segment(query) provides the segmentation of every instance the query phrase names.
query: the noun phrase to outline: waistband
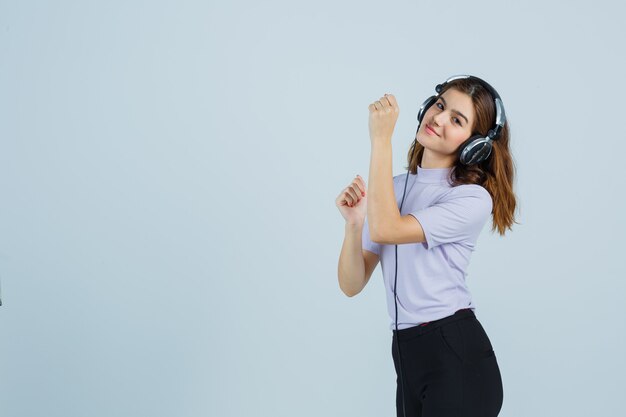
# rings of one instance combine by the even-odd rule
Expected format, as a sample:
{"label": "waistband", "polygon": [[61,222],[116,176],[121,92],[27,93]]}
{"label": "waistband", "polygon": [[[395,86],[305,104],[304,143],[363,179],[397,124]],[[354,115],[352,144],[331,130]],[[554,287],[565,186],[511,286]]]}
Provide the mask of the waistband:
{"label": "waistband", "polygon": [[[474,311],[470,308],[458,310],[452,315],[436,320],[420,324],[420,325],[398,330],[397,334],[398,340],[406,340],[429,332],[443,325],[459,320],[466,319],[472,317],[476,318]],[[392,330],[394,336],[396,336],[396,330]]]}

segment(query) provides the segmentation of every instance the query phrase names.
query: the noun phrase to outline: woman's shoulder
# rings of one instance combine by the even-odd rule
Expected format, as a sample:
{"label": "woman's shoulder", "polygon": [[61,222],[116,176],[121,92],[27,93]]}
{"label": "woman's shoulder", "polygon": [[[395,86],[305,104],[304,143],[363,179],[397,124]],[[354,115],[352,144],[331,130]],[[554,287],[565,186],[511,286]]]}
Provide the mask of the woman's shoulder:
{"label": "woman's shoulder", "polygon": [[398,189],[399,187],[404,188],[405,183],[407,179],[407,172],[405,172],[405,173],[397,175],[393,177],[393,183],[394,189]]}
{"label": "woman's shoulder", "polygon": [[458,195],[475,195],[490,196],[489,192],[485,187],[478,184],[460,184],[450,188],[451,192],[452,192]]}
{"label": "woman's shoulder", "polygon": [[478,184],[462,184],[451,187],[446,194],[446,199],[454,199],[461,198],[466,199],[477,200],[481,201],[485,205],[487,205],[491,208],[493,204],[492,198],[488,190],[484,187]]}
{"label": "woman's shoulder", "polygon": [[399,174],[393,177],[394,184],[395,183],[401,182],[405,180],[408,174],[408,172],[403,172],[405,173]]}

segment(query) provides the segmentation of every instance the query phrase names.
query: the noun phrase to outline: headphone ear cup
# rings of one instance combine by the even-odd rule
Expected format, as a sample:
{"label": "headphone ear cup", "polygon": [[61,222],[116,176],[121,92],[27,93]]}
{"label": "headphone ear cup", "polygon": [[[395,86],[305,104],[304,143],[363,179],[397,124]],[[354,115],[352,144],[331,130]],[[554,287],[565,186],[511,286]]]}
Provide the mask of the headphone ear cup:
{"label": "headphone ear cup", "polygon": [[433,105],[436,101],[438,97],[433,95],[424,101],[419,110],[417,118],[418,122],[421,123],[424,116],[429,107]]}
{"label": "headphone ear cup", "polygon": [[478,139],[483,138],[483,136],[479,134],[478,134],[471,136],[460,145],[458,149],[459,156],[463,153],[464,149],[468,147],[470,145],[469,144]]}
{"label": "headphone ear cup", "polygon": [[488,158],[491,152],[492,144],[488,137],[485,137],[481,135],[474,135],[465,141],[459,148],[459,161],[465,165],[477,164]]}

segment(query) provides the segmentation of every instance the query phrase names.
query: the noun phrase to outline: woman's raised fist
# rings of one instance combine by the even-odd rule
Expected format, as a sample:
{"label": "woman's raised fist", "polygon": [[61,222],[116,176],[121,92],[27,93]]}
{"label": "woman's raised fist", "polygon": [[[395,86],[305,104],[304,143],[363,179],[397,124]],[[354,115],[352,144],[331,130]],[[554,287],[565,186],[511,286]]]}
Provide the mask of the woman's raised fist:
{"label": "woman's raised fist", "polygon": [[360,222],[361,224],[365,221],[367,202],[367,190],[366,183],[360,175],[357,175],[347,187],[343,189],[336,199],[336,205],[344,218],[347,222],[356,223]]}

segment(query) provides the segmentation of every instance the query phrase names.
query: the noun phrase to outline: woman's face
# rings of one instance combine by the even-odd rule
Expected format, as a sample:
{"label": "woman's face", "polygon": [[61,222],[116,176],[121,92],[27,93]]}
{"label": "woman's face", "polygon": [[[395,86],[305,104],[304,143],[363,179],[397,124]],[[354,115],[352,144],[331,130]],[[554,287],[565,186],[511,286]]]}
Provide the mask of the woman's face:
{"label": "woman's face", "polygon": [[441,95],[437,100],[426,112],[416,136],[417,141],[425,148],[447,159],[455,160],[459,146],[470,137],[475,119],[474,107],[470,96],[451,87]]}

